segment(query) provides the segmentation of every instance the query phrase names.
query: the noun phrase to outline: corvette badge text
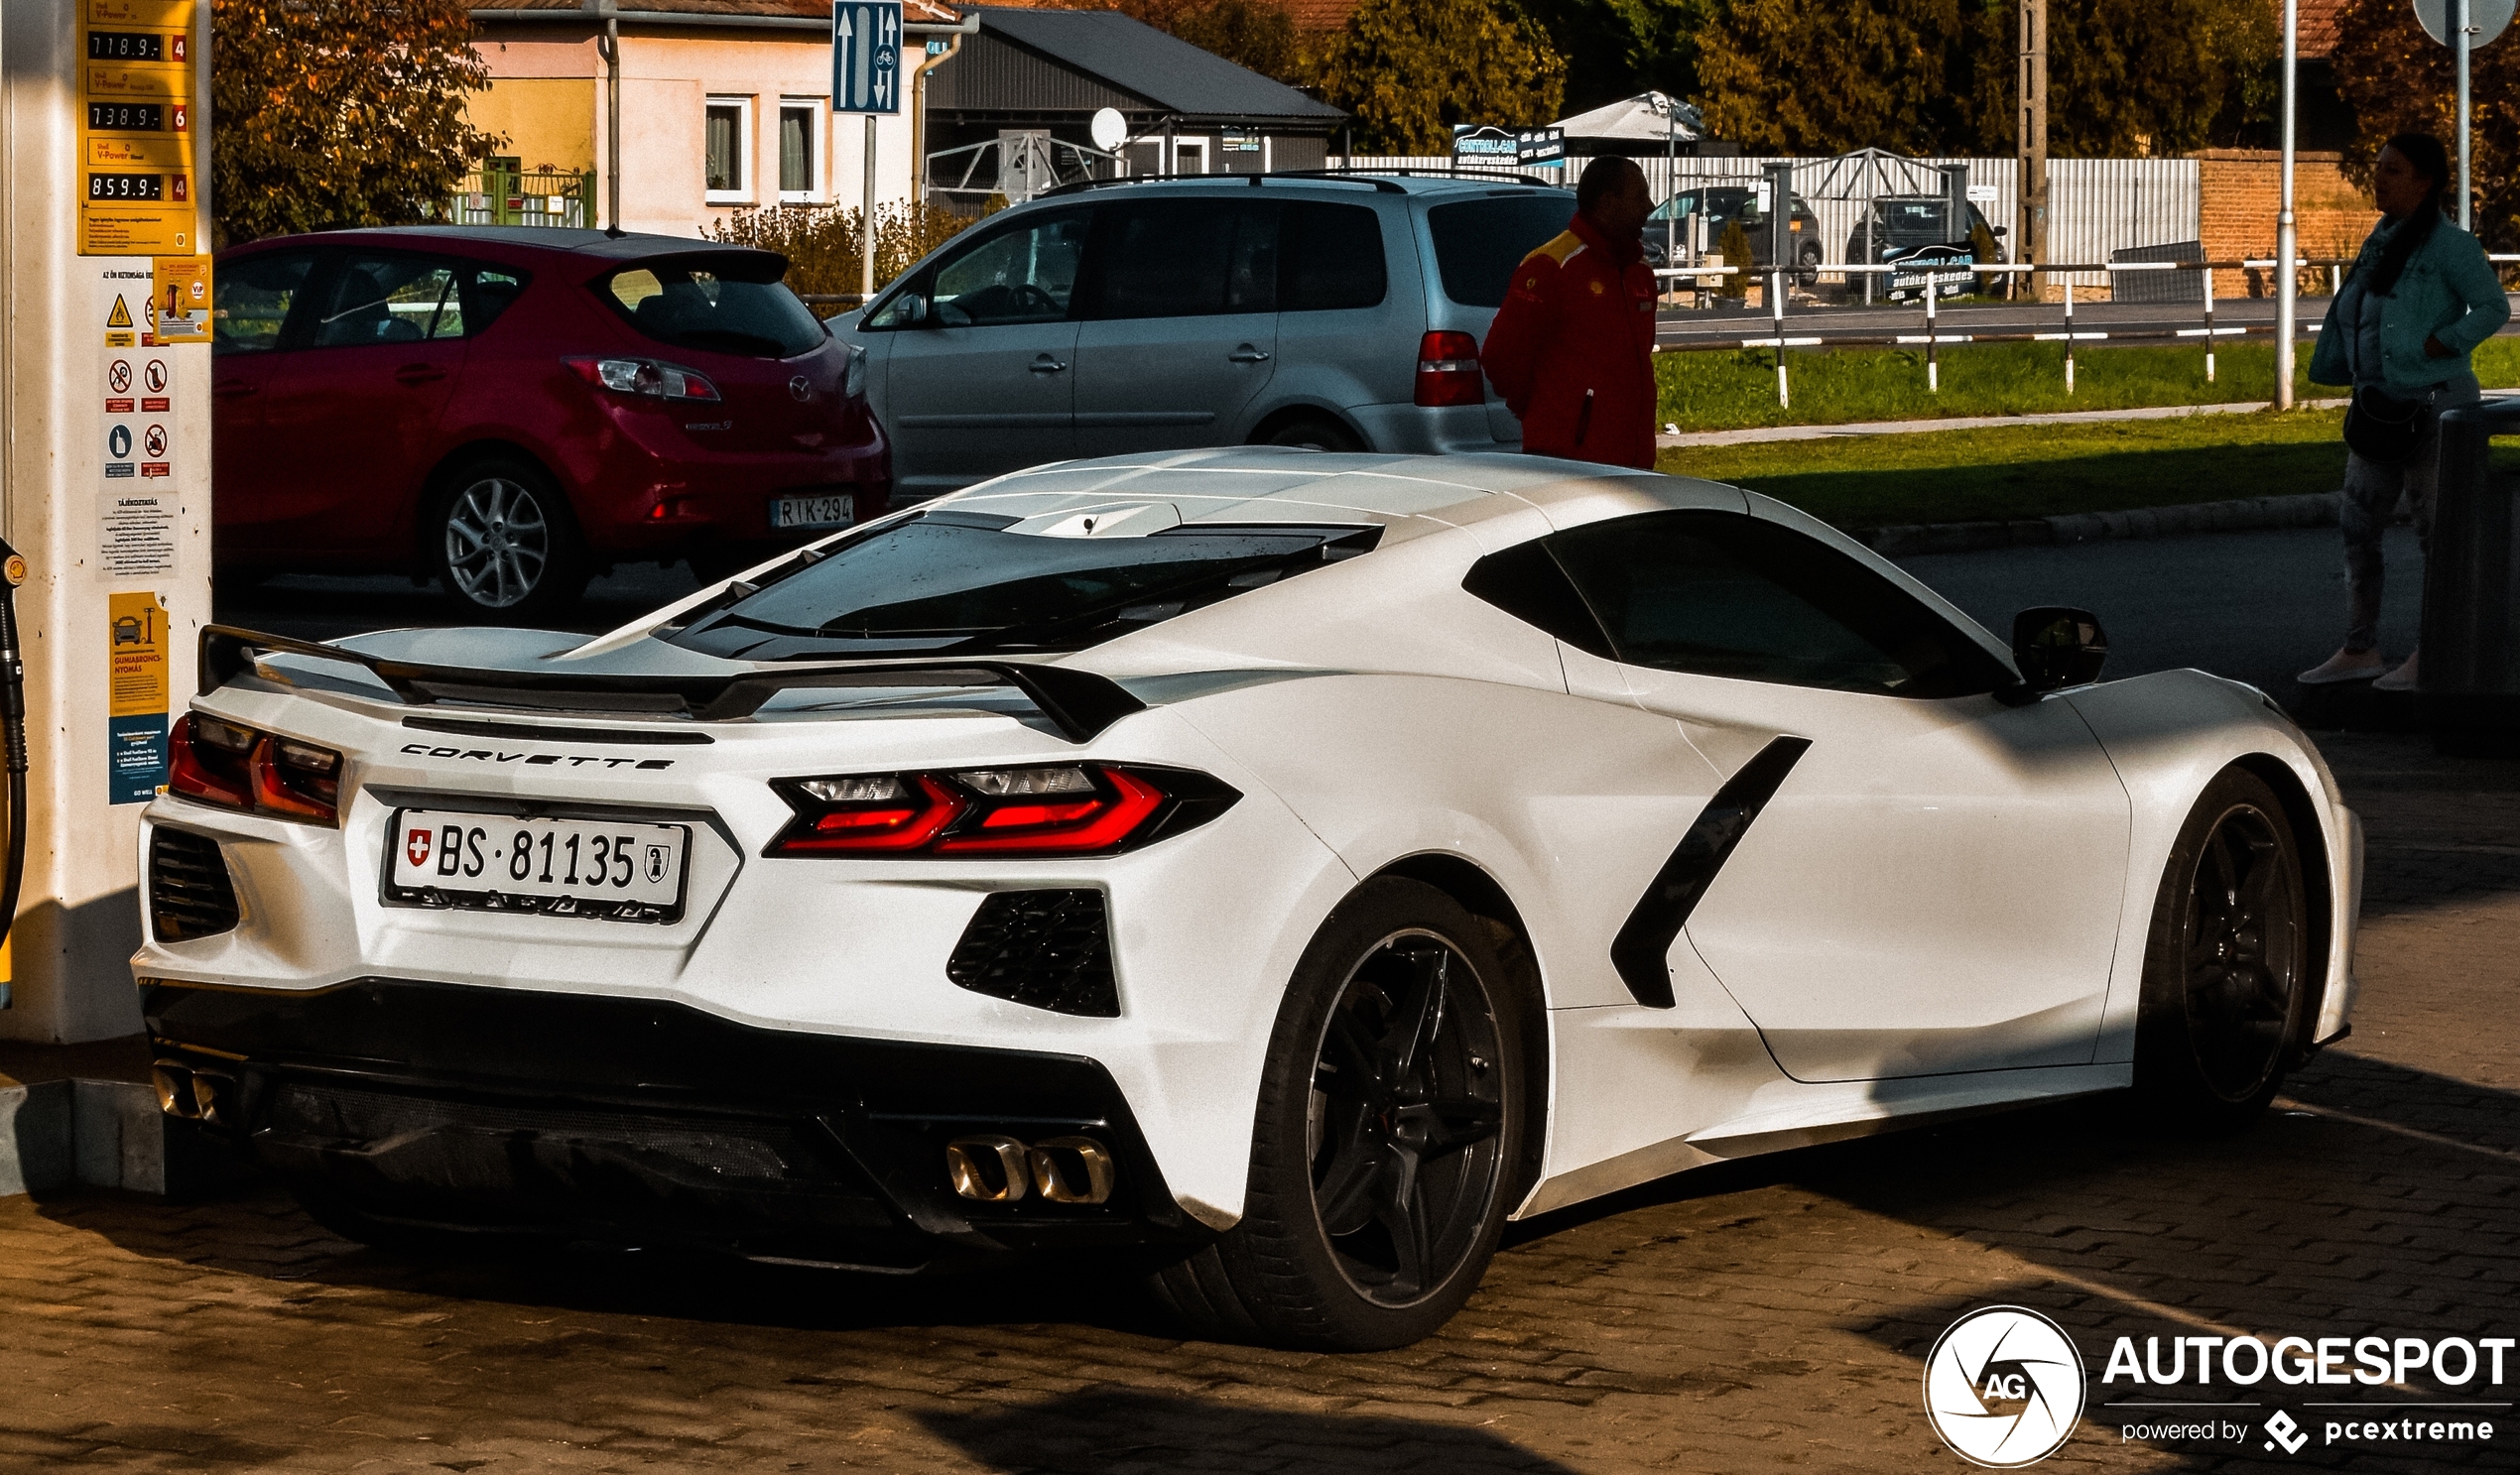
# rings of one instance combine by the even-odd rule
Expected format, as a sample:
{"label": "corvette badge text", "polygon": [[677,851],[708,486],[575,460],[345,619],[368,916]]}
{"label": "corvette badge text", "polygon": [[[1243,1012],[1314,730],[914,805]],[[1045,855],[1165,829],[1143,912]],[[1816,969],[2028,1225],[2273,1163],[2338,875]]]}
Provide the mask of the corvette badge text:
{"label": "corvette badge text", "polygon": [[2094,1391],[2079,1347],[2055,1321],[2025,1307],[1996,1305],[1969,1312],[1945,1331],[1928,1354],[1924,1383],[1926,1413],[1938,1436],[1964,1460],[1993,1469],[2037,1464],[2064,1446],[2092,1401],[2120,1442],[2172,1443],[2282,1457],[2331,1446],[2417,1455],[2487,1445],[2512,1419],[2505,1379],[2520,1376],[2520,1338],[2496,1337],[2181,1335],[2114,1338]]}
{"label": "corvette badge text", "polygon": [[601,766],[607,768],[631,767],[640,770],[660,770],[673,766],[674,760],[561,754],[513,753],[482,749],[466,750],[449,746],[435,747],[417,743],[404,745],[401,751],[408,755],[467,760],[502,764],[519,763],[530,765]]}

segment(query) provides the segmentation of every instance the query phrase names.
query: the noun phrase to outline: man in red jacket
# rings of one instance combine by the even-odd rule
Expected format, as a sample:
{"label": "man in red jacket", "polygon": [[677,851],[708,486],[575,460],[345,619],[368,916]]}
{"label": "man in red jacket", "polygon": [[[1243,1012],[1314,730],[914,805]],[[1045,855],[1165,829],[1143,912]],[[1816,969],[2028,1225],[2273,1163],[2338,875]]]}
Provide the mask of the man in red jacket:
{"label": "man in red jacket", "polygon": [[1568,230],[1535,250],[1519,264],[1479,356],[1487,375],[1523,426],[1523,449],[1531,453],[1645,468],[1654,465],[1657,393],[1651,363],[1656,324],[1656,279],[1643,261],[1642,230],[1653,205],[1641,170],[1629,159],[1602,156],[1586,167],[1576,188],[1576,212]]}

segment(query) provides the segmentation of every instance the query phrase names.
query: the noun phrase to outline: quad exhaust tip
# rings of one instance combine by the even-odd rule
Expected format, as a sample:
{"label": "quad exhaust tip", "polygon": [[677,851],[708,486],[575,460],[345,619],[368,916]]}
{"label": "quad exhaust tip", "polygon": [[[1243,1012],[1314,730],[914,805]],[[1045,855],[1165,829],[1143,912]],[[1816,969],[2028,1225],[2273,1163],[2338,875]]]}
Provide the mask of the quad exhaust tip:
{"label": "quad exhaust tip", "polygon": [[1036,1191],[1046,1201],[1064,1204],[1099,1205],[1109,1200],[1116,1180],[1116,1167],[1107,1149],[1093,1138],[1062,1135],[1031,1146],[1003,1134],[975,1134],[954,1139],[945,1146],[946,1175],[956,1195],[977,1202],[1013,1203]]}
{"label": "quad exhaust tip", "polygon": [[199,1070],[182,1061],[163,1059],[152,1062],[152,1079],[161,1109],[167,1116],[224,1126],[226,1110],[235,1100],[236,1086],[233,1077],[221,1073]]}

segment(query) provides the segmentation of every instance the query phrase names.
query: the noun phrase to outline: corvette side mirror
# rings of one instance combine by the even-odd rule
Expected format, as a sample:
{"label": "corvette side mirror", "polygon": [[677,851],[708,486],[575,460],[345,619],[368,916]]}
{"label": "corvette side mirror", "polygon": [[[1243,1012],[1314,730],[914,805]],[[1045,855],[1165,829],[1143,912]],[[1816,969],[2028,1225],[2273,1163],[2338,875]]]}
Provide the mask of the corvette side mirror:
{"label": "corvette side mirror", "polygon": [[2034,694],[2096,680],[2107,656],[2107,639],[2095,615],[2084,609],[2044,605],[2023,610],[2015,618],[2011,648],[2025,687]]}

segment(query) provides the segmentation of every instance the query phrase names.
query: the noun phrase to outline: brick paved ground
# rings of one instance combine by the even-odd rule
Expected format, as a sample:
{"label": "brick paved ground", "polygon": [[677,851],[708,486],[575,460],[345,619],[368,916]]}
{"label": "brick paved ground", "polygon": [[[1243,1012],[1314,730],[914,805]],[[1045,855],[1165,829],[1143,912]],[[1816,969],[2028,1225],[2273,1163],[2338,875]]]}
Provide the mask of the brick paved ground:
{"label": "brick paved ground", "polygon": [[[0,1201],[0,1467],[180,1471],[684,1470],[1298,1471],[1961,1470],[1921,1419],[1918,1377],[1930,1341],[1962,1309],[2013,1301],[2053,1313],[2095,1358],[2116,1334],[2520,1335],[2520,1134],[2511,1000],[2520,969],[2520,768],[2437,761],[2415,738],[2353,735],[2329,744],[2373,839],[2357,1033],[2293,1083],[2294,1108],[2227,1142],[2170,1143],[2120,1131],[2106,1106],[2058,1109],[1802,1154],[1673,1180],[1519,1231],[1467,1312],[1439,1338],[1392,1355],[1331,1359],[1182,1342],[1122,1292],[1057,1281],[911,1285],[612,1262],[423,1269],[331,1239],[279,1197],[251,1192],[183,1207],[94,1192]],[[2100,1408],[2048,1469],[2249,1469],[2238,1454],[2118,1442],[2123,1410]],[[2381,1470],[2434,1468],[2419,1452],[2322,1456],[2316,1444],[2295,1463]],[[2520,1465],[2518,1431],[2461,1462]]]}

